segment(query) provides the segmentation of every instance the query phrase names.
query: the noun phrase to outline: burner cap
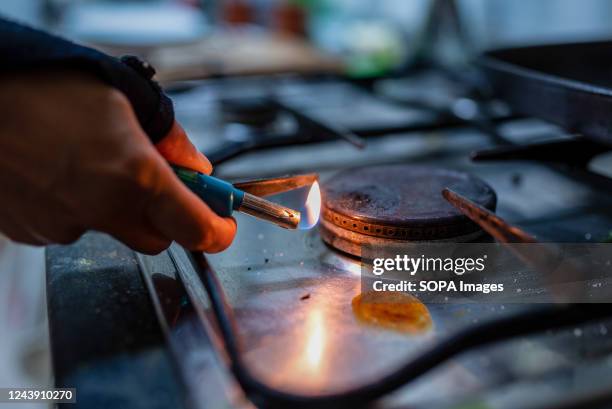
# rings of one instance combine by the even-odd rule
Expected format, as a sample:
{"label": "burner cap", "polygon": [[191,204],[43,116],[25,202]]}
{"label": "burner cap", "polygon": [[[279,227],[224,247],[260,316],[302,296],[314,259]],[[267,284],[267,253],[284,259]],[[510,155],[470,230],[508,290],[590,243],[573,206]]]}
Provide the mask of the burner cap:
{"label": "burner cap", "polygon": [[341,172],[326,182],[323,187],[323,202],[321,226],[322,239],[332,246],[350,254],[361,255],[361,245],[393,243],[405,241],[437,241],[441,240],[468,241],[476,238],[482,233],[479,226],[471,221],[448,203],[441,195],[442,190],[447,187],[459,192],[479,204],[491,210],[496,208],[496,196],[492,188],[482,181],[466,173],[436,168],[406,165],[389,165],[354,169]]}
{"label": "burner cap", "polygon": [[222,99],[220,102],[220,106],[224,120],[227,122],[234,122],[255,127],[264,127],[274,122],[278,115],[278,111],[277,107],[265,98],[246,97],[244,98]]}

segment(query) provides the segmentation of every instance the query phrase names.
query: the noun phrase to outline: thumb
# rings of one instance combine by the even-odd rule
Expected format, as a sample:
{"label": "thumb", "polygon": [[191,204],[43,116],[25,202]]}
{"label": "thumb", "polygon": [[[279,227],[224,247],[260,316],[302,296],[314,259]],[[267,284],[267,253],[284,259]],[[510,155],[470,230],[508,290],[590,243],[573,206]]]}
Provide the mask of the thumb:
{"label": "thumb", "polygon": [[212,166],[210,162],[191,142],[183,129],[178,122],[175,121],[168,134],[160,141],[155,146],[157,150],[169,163],[207,174],[212,173]]}

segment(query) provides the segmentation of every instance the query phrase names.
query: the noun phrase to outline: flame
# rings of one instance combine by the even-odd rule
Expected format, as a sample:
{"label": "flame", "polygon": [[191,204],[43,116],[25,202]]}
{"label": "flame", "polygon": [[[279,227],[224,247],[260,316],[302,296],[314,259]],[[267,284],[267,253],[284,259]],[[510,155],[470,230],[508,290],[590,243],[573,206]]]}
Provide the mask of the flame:
{"label": "flame", "polygon": [[309,192],[302,212],[301,217],[299,228],[302,229],[309,229],[315,226],[318,222],[320,214],[321,202],[321,194],[319,185],[316,180],[311,187]]}

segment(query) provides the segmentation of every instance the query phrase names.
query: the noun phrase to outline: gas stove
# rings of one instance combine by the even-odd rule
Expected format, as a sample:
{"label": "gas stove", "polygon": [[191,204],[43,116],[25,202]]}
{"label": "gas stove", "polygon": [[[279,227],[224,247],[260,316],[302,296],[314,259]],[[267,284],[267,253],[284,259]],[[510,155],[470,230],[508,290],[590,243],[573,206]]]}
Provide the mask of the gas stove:
{"label": "gas stove", "polygon": [[[480,178],[492,186],[498,197],[498,214],[529,230],[543,240],[580,242],[606,240],[610,231],[606,209],[612,162],[605,148],[589,149],[589,144],[571,136],[554,126],[532,118],[516,118],[509,116],[505,107],[497,101],[487,103],[494,113],[488,123],[496,135],[482,131],[482,122],[475,119],[479,102],[461,96],[465,90],[450,81],[430,75],[422,79],[383,80],[365,89],[340,81],[307,81],[289,77],[268,80],[216,81],[175,95],[178,116],[198,146],[212,158],[217,176],[231,180],[314,172],[319,172],[323,181],[342,170],[392,164],[410,164],[464,171]],[[229,100],[240,98],[261,101],[272,96],[286,107],[264,127],[244,125],[238,122],[228,122],[224,110]],[[323,128],[301,130],[302,123],[291,114],[296,111],[311,121],[319,121],[327,132],[318,132]],[[368,143],[366,149],[359,149],[349,140],[343,139],[342,133],[349,133]],[[444,102],[453,115],[440,114]],[[591,163],[581,163],[585,151]],[[504,138],[501,148],[498,138]]]}
{"label": "gas stove", "polygon": [[[341,178],[375,179],[353,199],[367,202],[387,177],[392,184],[405,174],[412,181],[429,180],[411,192],[433,201],[439,177],[468,184],[480,193],[480,204],[544,242],[607,242],[612,236],[612,193],[608,177],[612,164],[604,148],[594,147],[588,161],[569,160],[588,143],[538,119],[513,116],[501,102],[471,97],[463,84],[440,75],[428,73],[415,77],[381,80],[363,86],[335,79],[307,79],[289,76],[205,81],[174,92],[177,116],[195,143],[216,162],[215,175],[233,181],[290,174],[318,172],[322,189],[347,185]],[[363,229],[382,225],[414,235],[414,221],[399,217],[350,226],[353,219],[333,218],[345,197],[324,196],[323,208],[331,212],[314,230],[287,231],[243,215],[236,216],[239,229],[234,244],[224,253],[206,256],[207,266],[216,272],[234,311],[244,362],[261,382],[281,390],[315,396],[337,392],[379,379],[406,361],[413,359],[453,332],[503,317],[516,311],[518,306],[497,304],[427,304],[432,324],[425,330],[408,334],[364,324],[356,317],[351,303],[360,292],[361,264],[349,245],[360,228],[358,240],[377,235]],[[519,407],[552,408],[575,403],[589,407],[609,389],[612,372],[612,319],[516,338],[457,355],[381,400],[380,406],[443,408],[470,407],[514,408]],[[153,257],[138,256],[139,266],[165,338],[165,344],[190,408],[265,406],[265,402],[249,402],[227,363],[226,352],[201,281],[179,248],[173,245],[169,251]],[[431,202],[417,205],[434,213],[419,235],[441,220],[454,220],[457,231],[444,239],[475,234],[474,226],[452,213],[452,208]],[[62,249],[50,250],[50,277],[60,267],[57,261]],[[106,242],[91,257],[109,258]],[[291,203],[291,192],[272,198],[279,203]],[[334,245],[340,237],[351,237],[348,244]],[[350,227],[339,232],[346,220]]]}

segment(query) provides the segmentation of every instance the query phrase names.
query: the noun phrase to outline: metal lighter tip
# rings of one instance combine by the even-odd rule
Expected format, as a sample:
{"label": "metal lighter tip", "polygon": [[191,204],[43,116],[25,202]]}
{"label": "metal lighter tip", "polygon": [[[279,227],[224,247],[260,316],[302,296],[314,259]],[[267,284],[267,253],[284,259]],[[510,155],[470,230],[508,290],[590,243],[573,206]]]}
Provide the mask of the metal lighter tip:
{"label": "metal lighter tip", "polygon": [[281,227],[288,229],[297,229],[300,222],[301,216],[300,212],[277,204],[253,195],[245,192],[244,197],[241,204],[237,210],[255,217],[261,219],[269,221]]}

